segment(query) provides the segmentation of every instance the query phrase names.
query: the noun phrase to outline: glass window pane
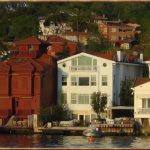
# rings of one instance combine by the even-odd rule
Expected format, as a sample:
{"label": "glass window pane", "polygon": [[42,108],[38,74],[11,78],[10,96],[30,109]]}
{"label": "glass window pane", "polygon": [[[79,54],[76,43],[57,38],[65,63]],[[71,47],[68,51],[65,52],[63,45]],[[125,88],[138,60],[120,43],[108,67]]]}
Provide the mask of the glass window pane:
{"label": "glass window pane", "polygon": [[77,59],[72,59],[72,66],[77,66]]}
{"label": "glass window pane", "polygon": [[67,104],[67,93],[62,93],[61,102],[63,104]]}
{"label": "glass window pane", "polygon": [[72,114],[72,119],[78,119],[78,115],[76,114]]}
{"label": "glass window pane", "polygon": [[93,59],[93,65],[96,66],[97,66],[97,60],[95,59]]}
{"label": "glass window pane", "polygon": [[81,86],[85,86],[89,85],[89,77],[79,77],[79,85]]}
{"label": "glass window pane", "polygon": [[104,75],[102,77],[102,86],[107,86],[107,77],[108,76]]}
{"label": "glass window pane", "polygon": [[148,99],[148,108],[150,108],[150,99]]}
{"label": "glass window pane", "polygon": [[96,86],[96,76],[91,76],[91,86]]}
{"label": "glass window pane", "polygon": [[67,76],[63,75],[62,78],[62,85],[65,86],[67,85]]}
{"label": "glass window pane", "polygon": [[77,85],[77,77],[72,76],[71,79],[71,85],[73,86]]}
{"label": "glass window pane", "polygon": [[87,66],[88,65],[92,66],[92,58],[85,56],[79,56],[78,59],[78,65],[81,66]]}
{"label": "glass window pane", "polygon": [[142,99],[142,108],[146,108],[146,99]]}
{"label": "glass window pane", "polygon": [[76,96],[77,98],[76,94],[71,94],[71,104],[76,104]]}

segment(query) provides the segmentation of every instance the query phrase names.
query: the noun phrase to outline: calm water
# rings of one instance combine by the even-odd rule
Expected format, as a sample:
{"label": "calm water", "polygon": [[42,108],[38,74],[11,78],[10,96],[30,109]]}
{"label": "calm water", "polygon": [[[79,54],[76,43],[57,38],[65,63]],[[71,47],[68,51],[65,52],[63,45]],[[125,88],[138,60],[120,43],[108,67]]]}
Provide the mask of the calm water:
{"label": "calm water", "polygon": [[95,142],[91,143],[89,143],[86,137],[80,136],[72,136],[52,135],[6,135],[2,134],[1,136],[0,134],[0,147],[2,148],[6,147],[15,148],[31,148],[29,147],[36,148],[81,148],[150,148],[150,137],[146,136],[139,137],[125,136],[108,136],[99,138],[95,138]]}

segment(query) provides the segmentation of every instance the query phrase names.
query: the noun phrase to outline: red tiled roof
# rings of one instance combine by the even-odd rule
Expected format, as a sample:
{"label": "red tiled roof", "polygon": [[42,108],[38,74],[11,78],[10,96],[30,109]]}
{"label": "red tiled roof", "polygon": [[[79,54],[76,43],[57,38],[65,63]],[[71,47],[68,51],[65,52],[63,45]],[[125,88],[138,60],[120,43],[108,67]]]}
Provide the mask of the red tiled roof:
{"label": "red tiled roof", "polygon": [[[51,47],[51,51],[57,53],[55,54],[62,52],[64,50],[65,46],[69,48],[69,54],[72,55],[76,54],[77,47],[77,43],[72,41],[67,40],[61,37],[53,35],[54,36],[49,36],[47,40],[48,42],[52,44]],[[66,46],[65,44],[66,42]]]}
{"label": "red tiled roof", "polygon": [[47,41],[51,43],[54,42],[64,42],[64,39],[62,37],[54,35],[50,35],[52,36],[48,36]]}
{"label": "red tiled roof", "polygon": [[85,32],[71,32],[67,31],[67,32],[62,33],[62,35],[77,35],[75,36],[79,35],[82,35],[87,36],[89,34]]}
{"label": "red tiled roof", "polygon": [[95,52],[97,53],[89,53],[92,55],[103,58],[110,60],[113,60],[114,55],[112,54],[101,53]]}
{"label": "red tiled roof", "polygon": [[45,44],[49,44],[49,43],[34,36],[30,36],[32,37],[29,37],[25,39],[18,41],[15,42],[16,45],[19,45],[24,44],[22,45],[31,44],[38,44],[36,45]]}
{"label": "red tiled roof", "polygon": [[134,87],[141,85],[150,81],[150,78],[136,78],[136,79],[133,86]]}
{"label": "red tiled roof", "polygon": [[[0,68],[6,68],[6,69],[9,67],[7,67],[8,66],[11,67],[11,70],[20,71],[43,71],[43,70],[46,66],[46,65],[44,66],[40,64],[37,60],[28,58],[16,58],[12,59],[6,61],[8,62],[4,62],[0,63]],[[4,69],[3,69],[1,70],[0,71],[4,72],[3,71]],[[6,64],[8,65],[6,66]]]}

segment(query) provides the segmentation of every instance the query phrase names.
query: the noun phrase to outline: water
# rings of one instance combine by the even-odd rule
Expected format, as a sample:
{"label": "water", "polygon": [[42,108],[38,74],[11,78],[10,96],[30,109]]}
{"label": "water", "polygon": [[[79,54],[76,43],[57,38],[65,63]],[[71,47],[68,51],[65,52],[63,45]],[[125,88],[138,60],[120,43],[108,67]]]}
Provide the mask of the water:
{"label": "water", "polygon": [[32,148],[78,148],[107,148],[143,148],[150,148],[150,137],[146,136],[135,137],[131,136],[107,136],[99,138],[95,138],[95,141],[92,143],[88,142],[87,138],[82,136],[73,136],[53,135],[43,135],[39,134],[31,135],[11,135],[5,134],[7,135],[1,134],[0,135],[0,147],[3,148]]}

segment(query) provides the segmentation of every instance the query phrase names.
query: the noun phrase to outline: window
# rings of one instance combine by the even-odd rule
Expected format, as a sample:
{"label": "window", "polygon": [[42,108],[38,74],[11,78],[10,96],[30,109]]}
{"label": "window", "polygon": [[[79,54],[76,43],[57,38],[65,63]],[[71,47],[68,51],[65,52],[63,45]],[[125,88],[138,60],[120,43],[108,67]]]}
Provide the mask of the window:
{"label": "window", "polygon": [[76,86],[77,84],[77,77],[72,76],[71,79],[71,84],[72,86]]}
{"label": "window", "polygon": [[32,45],[28,45],[28,49],[29,53],[33,51],[33,46]]}
{"label": "window", "polygon": [[102,77],[102,86],[107,86],[107,77],[108,76],[104,75]]}
{"label": "window", "polygon": [[80,94],[78,97],[78,104],[89,104],[89,95],[87,94]]}
{"label": "window", "polygon": [[95,59],[93,59],[93,70],[95,70],[96,72],[97,68],[97,60]]}
{"label": "window", "polygon": [[72,119],[78,119],[78,115],[76,114],[72,114]]}
{"label": "window", "polygon": [[148,98],[143,98],[142,101],[142,108],[150,108],[150,99]]}
{"label": "window", "polygon": [[67,76],[63,75],[62,78],[62,86],[66,86],[67,84]]}
{"label": "window", "polygon": [[71,104],[76,104],[76,102],[77,94],[73,94],[72,92],[71,97]]}
{"label": "window", "polygon": [[79,86],[85,86],[89,85],[89,77],[79,77]]}
{"label": "window", "polygon": [[72,63],[71,61],[72,65],[71,63],[72,67],[71,66],[72,69],[73,70],[77,70],[77,59],[72,59]]}
{"label": "window", "polygon": [[96,76],[91,76],[91,86],[96,86]]}
{"label": "window", "polygon": [[111,28],[111,30],[112,32],[116,32],[118,30],[115,28]]}
{"label": "window", "polygon": [[63,104],[67,104],[67,93],[62,93],[61,98],[61,103]]}

